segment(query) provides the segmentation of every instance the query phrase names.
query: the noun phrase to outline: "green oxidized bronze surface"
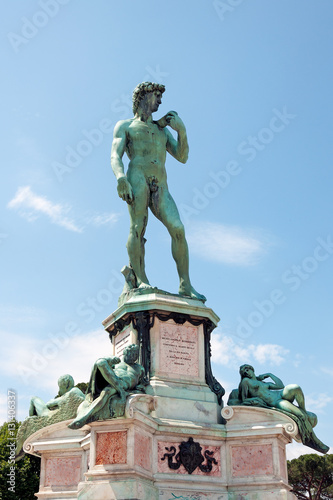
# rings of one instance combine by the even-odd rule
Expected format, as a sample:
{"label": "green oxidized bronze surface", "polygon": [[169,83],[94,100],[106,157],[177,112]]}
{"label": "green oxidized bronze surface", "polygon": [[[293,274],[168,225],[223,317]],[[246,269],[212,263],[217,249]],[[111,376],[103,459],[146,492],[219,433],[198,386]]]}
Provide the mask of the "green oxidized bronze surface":
{"label": "green oxidized bronze surface", "polygon": [[[128,268],[124,293],[131,289],[152,289],[145,271],[145,234],[148,218],[148,209],[165,225],[171,237],[172,247],[172,255],[175,261],[179,277],[179,295],[186,296],[205,301],[205,297],[197,292],[191,285],[189,274],[189,253],[184,228],[176,205],[169,191],[165,164],[167,152],[182,163],[186,163],[189,150],[186,131],[184,123],[175,111],[171,111],[158,121],[153,121],[152,114],[158,110],[165,87],[157,83],[145,82],[137,86],[133,94],[133,118],[119,121],[115,127],[111,155],[111,165],[118,182],[117,190],[120,197],[127,202],[130,218],[130,229],[127,245],[130,264]],[[126,175],[122,158],[125,152],[129,159],[128,169]],[[177,141],[167,128],[168,126],[177,132]]]}
{"label": "green oxidized bronze surface", "polygon": [[[328,453],[329,447],[320,441],[314,433],[313,428],[317,423],[317,416],[313,413],[306,410],[304,394],[300,386],[295,384],[284,385],[281,379],[271,373],[267,373],[256,376],[252,365],[244,364],[240,368],[241,381],[238,388],[233,390],[229,396],[228,405],[233,406],[237,405],[252,406],[275,409],[291,417],[298,425],[303,444],[323,453]],[[267,379],[271,379],[271,382],[263,382]]]}

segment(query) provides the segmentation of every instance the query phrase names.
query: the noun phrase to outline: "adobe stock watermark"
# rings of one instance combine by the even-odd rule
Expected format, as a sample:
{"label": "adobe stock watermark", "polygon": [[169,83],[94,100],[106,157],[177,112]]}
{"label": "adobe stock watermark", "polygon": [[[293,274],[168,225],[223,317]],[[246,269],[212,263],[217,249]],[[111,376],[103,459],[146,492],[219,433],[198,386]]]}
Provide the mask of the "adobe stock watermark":
{"label": "adobe stock watermark", "polygon": [[[200,188],[193,188],[193,196],[190,204],[180,203],[179,210],[183,221],[187,222],[192,216],[197,215],[209,205],[211,201],[219,196],[223,190],[229,186],[233,179],[242,173],[244,169],[240,160],[233,159],[229,161],[223,169],[216,171],[211,170],[208,175],[210,179]],[[275,108],[272,111],[272,116],[266,126],[261,128],[255,135],[250,135],[238,144],[237,148],[237,152],[241,157],[245,157],[247,163],[253,162],[259,153],[265,150],[268,145],[273,141],[275,137],[286,129],[291,121],[295,119],[297,115],[291,113],[287,110],[287,106],[283,106],[282,110]]]}
{"label": "adobe stock watermark", "polygon": [[20,49],[28,44],[31,40],[37,36],[41,29],[45,28],[51,19],[55,18],[60,11],[61,7],[69,3],[70,0],[39,0],[38,4],[40,9],[35,12],[30,19],[26,17],[21,17],[22,25],[19,33],[11,32],[7,33],[7,37],[14,51],[18,53]]}
{"label": "adobe stock watermark", "polygon": [[[28,385],[30,377],[35,376],[48,367],[49,361],[55,359],[61,351],[62,351],[69,345],[71,338],[80,334],[82,331],[77,321],[69,321],[64,325],[63,329],[55,334],[49,333],[46,340],[41,348],[32,352],[29,365],[18,365],[17,370],[24,384]],[[124,276],[119,272],[112,270],[110,278],[106,286],[98,291],[94,296],[90,296],[78,304],[75,310],[76,315],[84,321],[88,326],[96,317],[96,313],[100,313],[116,298],[120,295],[124,285]]]}
{"label": "adobe stock watermark", "polygon": [[[75,146],[67,145],[65,149],[65,156],[63,161],[52,161],[51,166],[56,177],[59,182],[63,182],[65,176],[74,171],[93,151],[103,143],[105,136],[109,136],[113,131],[116,120],[128,118],[132,115],[132,103],[131,92],[121,95],[111,103],[111,110],[114,115],[118,115],[118,118],[113,117],[112,119],[108,117],[103,118],[96,126],[89,130],[85,129],[81,129],[81,138]],[[145,70],[147,71],[142,81],[152,80],[162,84],[170,73],[162,72],[158,64],[155,69],[150,66],[146,66]]]}
{"label": "adobe stock watermark", "polygon": [[8,448],[9,454],[8,462],[9,466],[9,471],[7,474],[8,478],[6,482],[8,491],[15,493],[16,481],[15,453],[16,447],[16,429],[17,403],[17,392],[13,389],[7,389],[7,412],[8,432],[8,436],[6,446]]}
{"label": "adobe stock watermark", "polygon": [[281,278],[281,287],[273,289],[266,298],[253,301],[253,308],[249,314],[245,317],[239,316],[237,318],[236,335],[241,338],[247,338],[251,336],[255,330],[263,325],[266,319],[270,318],[278,307],[286,302],[289,292],[296,292],[304,282],[308,280],[318,269],[322,263],[330,258],[333,254],[333,241],[330,234],[326,238],[318,237],[316,241],[318,242],[311,255],[304,257],[300,264],[294,265],[282,273]]}
{"label": "adobe stock watermark", "polygon": [[243,0],[214,0],[213,2],[213,6],[220,20],[223,21],[225,20],[225,16],[230,14],[230,13],[234,12],[235,9],[245,1]]}

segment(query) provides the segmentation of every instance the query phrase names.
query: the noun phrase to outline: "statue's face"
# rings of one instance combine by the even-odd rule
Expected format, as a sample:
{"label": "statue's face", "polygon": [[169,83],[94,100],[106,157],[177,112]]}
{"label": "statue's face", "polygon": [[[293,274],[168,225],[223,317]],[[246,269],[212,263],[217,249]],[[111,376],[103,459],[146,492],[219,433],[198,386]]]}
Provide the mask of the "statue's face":
{"label": "statue's face", "polygon": [[157,90],[152,92],[148,92],[145,96],[145,101],[147,106],[150,110],[152,113],[157,111],[162,101],[162,93]]}
{"label": "statue's face", "polygon": [[249,378],[253,378],[254,376],[254,371],[251,366],[245,366],[242,371],[243,378],[244,377]]}
{"label": "statue's face", "polygon": [[62,396],[64,394],[68,391],[68,385],[67,381],[63,380],[59,383],[59,395]]}

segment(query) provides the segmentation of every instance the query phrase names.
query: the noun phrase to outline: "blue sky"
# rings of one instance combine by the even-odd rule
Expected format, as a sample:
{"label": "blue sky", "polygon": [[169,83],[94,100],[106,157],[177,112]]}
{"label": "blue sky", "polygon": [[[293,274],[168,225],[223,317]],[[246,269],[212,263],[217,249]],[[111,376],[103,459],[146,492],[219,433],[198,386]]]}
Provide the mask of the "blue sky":
{"label": "blue sky", "polygon": [[[69,371],[77,381],[87,381],[94,360],[110,351],[108,339],[100,324],[115,308],[123,284],[118,272],[127,261],[126,243],[129,223],[127,207],[116,194],[116,184],[109,160],[113,126],[120,119],[131,117],[131,92],[140,81],[151,80],[167,85],[156,119],[175,109],[186,124],[191,154],[185,166],[168,156],[167,165],[169,188],[180,209],[190,247],[190,268],[193,285],[208,297],[207,304],[222,318],[213,338],[213,371],[228,392],[239,384],[238,365],[250,361],[258,373],[273,372],[286,383],[299,383],[304,389],[309,409],[319,414],[317,435],[332,447],[331,411],[333,407],[332,326],[333,233],[332,228],[332,28],[333,4],[328,0],[267,2],[263,0],[187,1],[139,1],[18,0],[5,4],[1,18],[2,92],[2,164],[0,238],[2,288],[0,300],[2,347],[2,419],[6,419],[6,391],[10,386],[18,392],[18,419],[26,417],[30,397],[35,394],[47,400],[55,395],[58,376]],[[153,285],[174,293],[178,288],[176,269],[170,253],[170,239],[164,227],[150,215],[146,248],[147,273]],[[308,448],[292,445],[289,456],[310,452]]]}

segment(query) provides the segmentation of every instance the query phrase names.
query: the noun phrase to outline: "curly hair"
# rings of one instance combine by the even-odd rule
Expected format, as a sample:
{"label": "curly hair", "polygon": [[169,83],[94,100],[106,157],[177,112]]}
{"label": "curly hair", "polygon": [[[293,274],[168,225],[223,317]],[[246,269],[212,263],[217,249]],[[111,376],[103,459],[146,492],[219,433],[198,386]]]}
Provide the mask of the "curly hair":
{"label": "curly hair", "polygon": [[133,351],[136,351],[138,355],[139,353],[139,346],[135,344],[132,344],[126,347],[125,348],[123,352],[124,355]]}
{"label": "curly hair", "polygon": [[136,88],[134,89],[132,98],[133,104],[133,113],[135,114],[141,101],[144,97],[146,93],[150,92],[159,91],[163,94],[165,90],[165,86],[161,84],[150,82],[144,82],[139,84],[138,84]]}

